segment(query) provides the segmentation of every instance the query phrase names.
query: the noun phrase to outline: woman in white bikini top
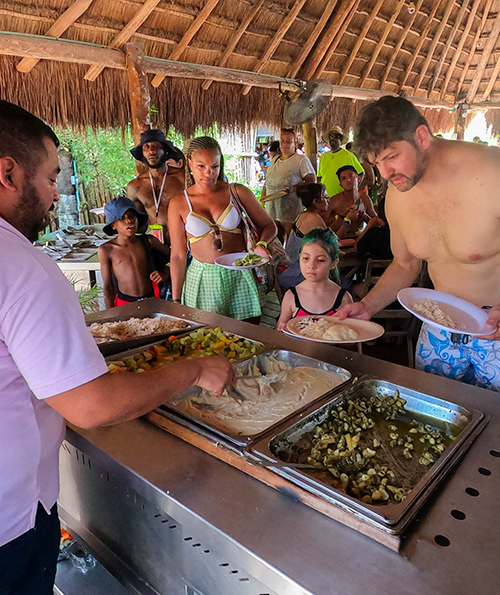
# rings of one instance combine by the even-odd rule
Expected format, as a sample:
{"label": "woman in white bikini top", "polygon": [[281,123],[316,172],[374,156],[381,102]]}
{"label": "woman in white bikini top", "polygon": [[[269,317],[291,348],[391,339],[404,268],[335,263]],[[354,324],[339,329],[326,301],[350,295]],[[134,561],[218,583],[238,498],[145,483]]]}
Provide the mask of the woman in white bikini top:
{"label": "woman in white bikini top", "polygon": [[186,171],[187,183],[187,190],[173,197],[169,205],[168,219],[171,242],[171,261],[172,299],[180,300],[186,271],[187,255],[187,244],[190,244],[193,260],[212,265],[217,257],[226,254],[246,251],[245,241],[243,237],[240,210],[244,211],[260,231],[260,236],[254,251],[268,257],[267,244],[276,236],[276,226],[249,189],[241,185],[230,185],[224,181],[222,153],[217,142],[209,137],[200,137],[192,141],[187,152],[188,167]]}

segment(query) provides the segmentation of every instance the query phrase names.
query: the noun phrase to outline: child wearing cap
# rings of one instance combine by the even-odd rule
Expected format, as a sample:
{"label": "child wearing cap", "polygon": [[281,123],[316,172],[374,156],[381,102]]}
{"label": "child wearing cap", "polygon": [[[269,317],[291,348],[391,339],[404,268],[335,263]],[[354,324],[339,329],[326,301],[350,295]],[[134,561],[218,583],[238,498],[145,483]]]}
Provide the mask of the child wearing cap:
{"label": "child wearing cap", "polygon": [[[99,247],[98,254],[101,267],[106,308],[122,305],[150,297],[160,297],[159,284],[163,283],[169,278],[167,263],[170,256],[170,250],[152,235],[138,234],[138,231],[144,231],[147,226],[148,216],[137,209],[133,201],[123,196],[119,196],[106,205],[104,209],[107,224],[102,231],[109,235],[117,236]],[[157,266],[154,261],[162,259],[161,266]]]}

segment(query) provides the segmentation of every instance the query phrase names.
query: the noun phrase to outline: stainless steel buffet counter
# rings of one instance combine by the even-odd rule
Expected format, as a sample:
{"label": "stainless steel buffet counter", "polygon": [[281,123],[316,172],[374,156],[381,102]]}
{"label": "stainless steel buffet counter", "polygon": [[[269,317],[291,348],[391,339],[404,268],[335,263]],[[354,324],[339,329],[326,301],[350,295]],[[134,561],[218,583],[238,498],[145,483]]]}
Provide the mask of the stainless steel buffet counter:
{"label": "stainless steel buffet counter", "polygon": [[[423,508],[409,528],[399,554],[303,505],[285,492],[280,493],[143,420],[91,431],[69,428],[61,453],[61,477],[60,514],[64,524],[87,542],[101,561],[128,586],[142,595],[151,593],[193,595],[397,594],[496,593],[500,526],[500,395],[329,346],[293,339],[275,331],[187,308],[167,302],[162,306],[168,314],[183,315],[263,342],[268,346],[292,350],[348,369],[354,375],[365,373],[484,412],[492,418],[465,456]],[[123,314],[136,312],[136,305],[122,307]]]}

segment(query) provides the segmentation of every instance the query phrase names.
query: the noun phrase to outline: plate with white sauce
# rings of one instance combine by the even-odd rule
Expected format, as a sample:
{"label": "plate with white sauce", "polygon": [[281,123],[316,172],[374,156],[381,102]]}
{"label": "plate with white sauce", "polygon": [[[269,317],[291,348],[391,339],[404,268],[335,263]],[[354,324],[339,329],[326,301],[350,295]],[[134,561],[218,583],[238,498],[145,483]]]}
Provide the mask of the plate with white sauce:
{"label": "plate with white sauce", "polygon": [[293,318],[289,320],[283,332],[293,337],[325,343],[345,344],[363,342],[373,340],[384,334],[385,330],[382,326],[374,322],[350,318],[343,320],[339,320],[335,317],[329,316],[311,315]]}
{"label": "plate with white sauce", "polygon": [[[251,252],[238,252],[223,255],[218,257],[214,260],[214,263],[224,268],[232,270],[237,270],[254,269],[266,264],[270,259],[262,255]],[[239,262],[239,264],[235,263]],[[244,263],[248,262],[248,264]]]}
{"label": "plate with white sauce", "polygon": [[488,312],[461,298],[442,292],[430,289],[411,287],[399,291],[397,298],[403,307],[419,319],[435,327],[445,331],[476,336],[484,336],[494,333],[495,329],[486,325],[489,316]]}

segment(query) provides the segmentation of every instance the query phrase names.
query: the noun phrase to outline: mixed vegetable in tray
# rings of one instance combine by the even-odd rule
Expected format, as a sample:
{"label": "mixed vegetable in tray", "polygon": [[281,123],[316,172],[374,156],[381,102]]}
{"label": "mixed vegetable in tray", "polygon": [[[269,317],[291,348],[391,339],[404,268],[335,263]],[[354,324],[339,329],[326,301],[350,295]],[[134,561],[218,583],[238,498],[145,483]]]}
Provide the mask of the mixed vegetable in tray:
{"label": "mixed vegetable in tray", "polygon": [[220,328],[201,328],[182,337],[172,336],[168,339],[141,352],[121,360],[108,361],[108,368],[111,373],[122,372],[143,372],[158,368],[166,363],[182,358],[207,357],[216,355],[226,357],[230,360],[242,359],[261,352],[263,348],[261,344],[225,332]]}
{"label": "mixed vegetable in tray", "polygon": [[287,456],[287,462],[317,465],[318,469],[303,469],[307,474],[366,503],[402,502],[431,466],[442,454],[455,437],[452,429],[444,430],[418,420],[405,410],[406,402],[396,390],[394,395],[375,394],[346,400],[331,410],[326,420],[304,435],[293,445]]}

